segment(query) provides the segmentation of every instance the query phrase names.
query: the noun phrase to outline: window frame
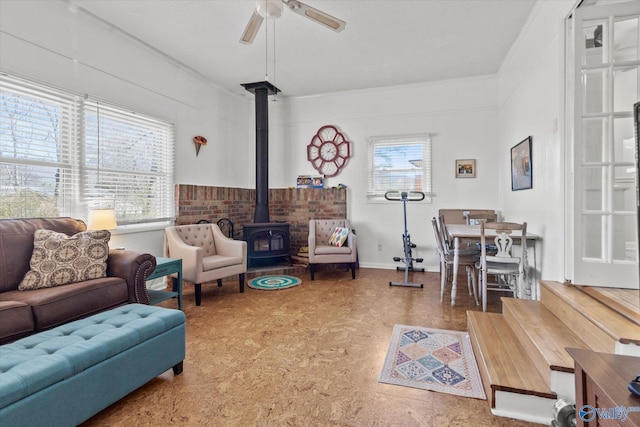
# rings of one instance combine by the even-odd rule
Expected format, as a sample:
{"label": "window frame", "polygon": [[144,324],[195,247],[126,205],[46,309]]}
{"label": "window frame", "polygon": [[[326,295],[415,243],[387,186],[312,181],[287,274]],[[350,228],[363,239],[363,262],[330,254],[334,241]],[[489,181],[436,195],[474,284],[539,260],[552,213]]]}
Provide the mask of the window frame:
{"label": "window frame", "polygon": [[[368,137],[367,139],[366,200],[369,203],[374,203],[385,202],[384,193],[388,191],[406,191],[410,190],[423,192],[425,196],[423,203],[432,203],[432,167],[431,163],[432,153],[432,141],[431,134],[410,134],[408,135],[389,135]],[[416,170],[421,170],[420,174],[422,185],[422,189],[414,188],[386,188],[383,190],[374,190],[374,184],[376,181],[376,172],[374,164],[375,148],[382,146],[393,146],[414,145],[416,144],[422,145],[422,167],[417,169],[405,169],[406,172],[414,175]],[[403,169],[392,169],[394,171],[402,173]]]}

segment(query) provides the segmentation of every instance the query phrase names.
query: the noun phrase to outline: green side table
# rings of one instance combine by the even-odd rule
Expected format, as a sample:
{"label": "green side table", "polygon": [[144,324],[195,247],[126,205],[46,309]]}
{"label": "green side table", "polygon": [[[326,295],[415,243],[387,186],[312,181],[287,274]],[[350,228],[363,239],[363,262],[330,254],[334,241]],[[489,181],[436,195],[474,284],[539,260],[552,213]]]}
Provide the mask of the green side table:
{"label": "green side table", "polygon": [[171,274],[177,273],[177,278],[173,278],[173,282],[172,291],[148,290],[151,305],[155,305],[162,301],[172,298],[178,297],[178,309],[182,311],[182,259],[156,257],[156,268],[146,279],[147,281],[158,278],[167,276]]}

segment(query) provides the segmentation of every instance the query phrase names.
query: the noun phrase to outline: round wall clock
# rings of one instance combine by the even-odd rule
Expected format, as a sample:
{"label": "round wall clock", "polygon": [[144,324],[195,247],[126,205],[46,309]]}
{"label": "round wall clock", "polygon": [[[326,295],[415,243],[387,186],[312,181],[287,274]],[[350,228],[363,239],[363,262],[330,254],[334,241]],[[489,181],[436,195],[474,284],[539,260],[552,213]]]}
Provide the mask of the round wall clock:
{"label": "round wall clock", "polygon": [[328,125],[320,128],[313,137],[309,145],[307,145],[307,158],[315,169],[326,177],[332,177],[338,174],[345,165],[350,156],[350,144],[336,127]]}

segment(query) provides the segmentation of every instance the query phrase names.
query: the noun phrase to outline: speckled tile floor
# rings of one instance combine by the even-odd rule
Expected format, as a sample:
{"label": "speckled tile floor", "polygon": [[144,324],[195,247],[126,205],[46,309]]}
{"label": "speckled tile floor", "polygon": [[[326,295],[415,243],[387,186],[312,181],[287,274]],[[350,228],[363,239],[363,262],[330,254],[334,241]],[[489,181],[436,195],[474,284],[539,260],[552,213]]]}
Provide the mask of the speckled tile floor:
{"label": "speckled tile floor", "polygon": [[[355,281],[348,272],[334,271],[318,272],[313,283],[307,272],[299,276],[304,280],[300,286],[278,291],[264,291],[248,288],[240,295],[236,282],[228,282],[220,289],[214,283],[203,286],[203,306],[196,307],[192,285],[185,284],[184,307],[187,318],[187,353],[182,374],[177,376],[168,371],[87,421],[84,426],[301,426],[533,426],[533,424],[492,416],[487,401],[379,383],[377,379],[386,354],[394,324],[401,324],[466,331],[466,309],[479,310],[466,291],[466,277],[460,276],[457,307],[439,301],[439,275],[435,273],[414,273],[412,281],[424,283],[424,288],[390,287],[389,281],[403,280],[403,273],[390,270],[359,269]],[[497,298],[490,305],[491,311],[499,311]],[[176,301],[166,301],[164,305],[176,308]]]}

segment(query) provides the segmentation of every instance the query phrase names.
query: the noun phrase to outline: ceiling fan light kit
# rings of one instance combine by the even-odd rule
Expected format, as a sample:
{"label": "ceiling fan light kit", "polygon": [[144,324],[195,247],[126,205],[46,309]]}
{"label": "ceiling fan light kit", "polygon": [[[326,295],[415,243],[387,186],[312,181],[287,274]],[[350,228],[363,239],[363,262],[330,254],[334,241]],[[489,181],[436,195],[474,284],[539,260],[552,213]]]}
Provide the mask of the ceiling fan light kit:
{"label": "ceiling fan light kit", "polygon": [[336,32],[341,32],[346,26],[346,22],[339,19],[319,10],[297,0],[258,0],[254,11],[247,24],[240,40],[241,43],[250,44],[254,41],[260,27],[265,18],[271,18],[276,19],[281,16],[284,4],[292,11]]}
{"label": "ceiling fan light kit", "polygon": [[255,10],[254,11],[242,35],[240,42],[246,44],[251,44],[255,38],[262,23],[264,19],[258,12],[259,11]]}

